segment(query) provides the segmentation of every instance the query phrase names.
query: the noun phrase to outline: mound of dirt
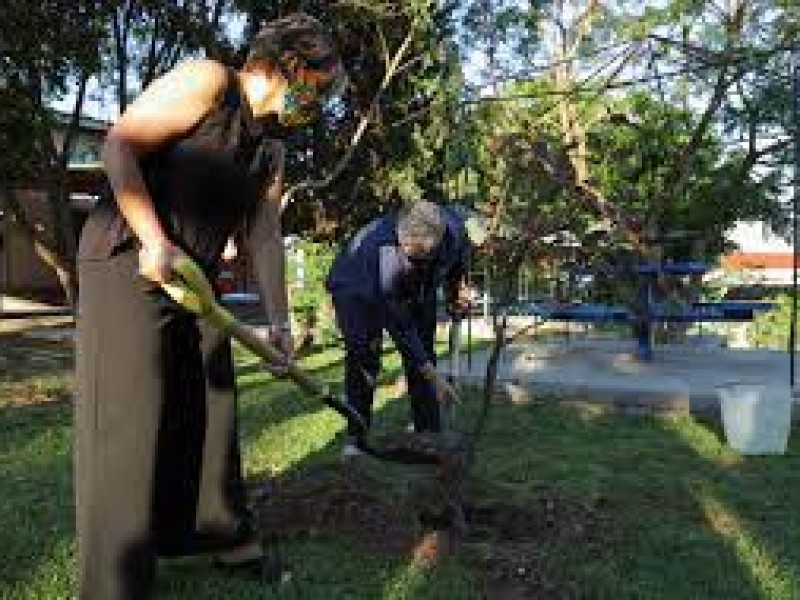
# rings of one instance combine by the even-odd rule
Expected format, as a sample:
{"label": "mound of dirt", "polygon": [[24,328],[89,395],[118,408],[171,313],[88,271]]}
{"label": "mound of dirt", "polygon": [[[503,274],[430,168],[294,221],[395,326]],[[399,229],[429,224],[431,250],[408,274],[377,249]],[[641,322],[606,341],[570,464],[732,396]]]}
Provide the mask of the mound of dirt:
{"label": "mound of dirt", "polygon": [[479,563],[485,600],[565,600],[579,597],[576,591],[561,582],[553,581],[542,566],[543,560],[541,554],[540,544],[529,543],[525,544],[509,544],[493,545]]}
{"label": "mound of dirt", "polygon": [[[599,555],[608,538],[609,518],[603,500],[580,502],[547,489],[537,491],[535,499],[525,506],[498,500],[506,497],[501,490],[483,489],[461,505],[467,530],[456,532],[446,529],[447,521],[432,519],[430,505],[423,490],[407,488],[401,493],[391,487],[380,463],[372,471],[350,465],[324,464],[258,483],[253,488],[255,510],[260,528],[269,539],[277,541],[326,537],[341,534],[349,535],[367,551],[389,556],[405,556],[424,566],[433,567],[445,556],[455,555],[476,570],[488,600],[547,599],[575,598],[580,596],[571,585],[550,574],[546,554],[556,544],[579,545],[590,555]],[[438,481],[432,473],[428,473],[427,482]]]}
{"label": "mound of dirt", "polygon": [[487,501],[466,504],[464,508],[469,532],[464,546],[480,548],[481,552],[473,553],[469,559],[482,574],[486,600],[557,599],[579,598],[580,594],[573,586],[552,576],[547,565],[546,553],[553,545],[565,543],[581,547],[590,555],[599,555],[608,537],[609,521],[603,501],[579,502],[551,491],[543,490],[538,493],[534,502],[524,507],[518,505]]}
{"label": "mound of dirt", "polygon": [[551,491],[540,491],[532,503],[524,507],[514,504],[509,504],[488,500],[464,503],[464,511],[469,527],[469,538],[506,542],[535,540],[544,541],[573,541],[587,544],[587,548],[597,550],[602,542],[607,520],[602,501],[580,502]]}
{"label": "mound of dirt", "polygon": [[420,534],[419,521],[412,507],[403,502],[398,502],[387,493],[381,481],[370,475],[367,471],[347,465],[327,464],[311,469],[305,469],[255,486],[255,511],[258,523],[265,536],[275,541],[324,537],[341,533],[349,534],[368,551],[391,555],[408,555],[413,549]]}

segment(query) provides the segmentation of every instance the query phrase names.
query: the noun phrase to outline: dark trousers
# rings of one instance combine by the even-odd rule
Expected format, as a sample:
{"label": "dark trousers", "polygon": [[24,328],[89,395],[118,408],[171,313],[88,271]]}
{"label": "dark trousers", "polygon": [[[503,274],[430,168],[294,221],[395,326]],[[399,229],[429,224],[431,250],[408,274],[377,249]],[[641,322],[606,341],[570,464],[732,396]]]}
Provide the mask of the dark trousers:
{"label": "dark trousers", "polygon": [[80,287],[77,356],[78,395],[75,412],[75,480],[80,600],[136,600],[151,597],[157,555],[174,556],[233,547],[252,538],[243,485],[235,415],[236,410],[233,366],[229,341],[148,287],[137,274],[137,259],[133,251],[109,259],[79,262]]}
{"label": "dark trousers", "polygon": [[[337,323],[344,339],[346,353],[345,360],[345,391],[348,403],[358,411],[367,423],[371,423],[372,407],[377,379],[380,368],[381,349],[384,324],[382,307],[377,303],[350,296],[333,294],[333,302]],[[439,406],[434,388],[418,369],[403,358],[403,365],[406,378],[415,431],[441,431]],[[436,322],[435,303],[421,303],[411,311],[417,317],[417,330],[429,360],[435,364],[435,338]],[[355,430],[349,429],[347,433],[355,434]]]}

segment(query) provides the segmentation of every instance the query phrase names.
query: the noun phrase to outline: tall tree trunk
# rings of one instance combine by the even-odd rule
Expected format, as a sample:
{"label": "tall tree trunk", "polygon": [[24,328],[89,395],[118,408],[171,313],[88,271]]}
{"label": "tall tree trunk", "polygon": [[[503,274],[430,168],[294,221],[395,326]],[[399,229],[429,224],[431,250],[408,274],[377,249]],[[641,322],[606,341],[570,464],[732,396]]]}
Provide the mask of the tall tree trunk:
{"label": "tall tree trunk", "polygon": [[112,17],[113,20],[112,25],[117,67],[117,97],[120,115],[125,109],[128,102],[127,77],[128,69],[128,51],[127,47],[128,35],[132,9],[130,1],[126,1],[123,5],[115,10]]}
{"label": "tall tree trunk", "polygon": [[74,306],[77,298],[77,280],[74,261],[62,256],[41,234],[29,221],[24,210],[18,201],[12,189],[6,185],[2,190],[2,199],[10,215],[11,221],[15,228],[28,238],[31,242],[38,258],[53,271],[58,280],[67,302],[70,306]]}
{"label": "tall tree trunk", "polygon": [[589,176],[586,131],[578,112],[577,106],[571,97],[576,85],[573,64],[582,41],[590,32],[594,18],[600,7],[598,0],[590,0],[584,12],[576,17],[570,25],[565,25],[568,3],[560,4],[561,16],[565,20],[559,19],[557,29],[559,37],[556,47],[554,78],[556,91],[559,96],[558,110],[562,136],[570,161],[579,182],[587,181]]}
{"label": "tall tree trunk", "polygon": [[52,243],[48,242],[29,222],[23,208],[10,189],[4,189],[7,204],[20,230],[31,239],[36,253],[43,263],[53,270],[69,303],[74,302],[77,283],[74,274],[74,259],[76,251],[76,242],[70,204],[67,176],[68,157],[79,125],[81,109],[85,95],[89,74],[84,72],[80,78],[73,112],[65,133],[62,149],[57,148],[53,134],[56,124],[46,109],[42,87],[42,79],[37,72],[30,77],[29,89],[30,97],[40,113],[45,116],[47,126],[39,140],[44,156],[44,175],[41,179],[50,209]]}

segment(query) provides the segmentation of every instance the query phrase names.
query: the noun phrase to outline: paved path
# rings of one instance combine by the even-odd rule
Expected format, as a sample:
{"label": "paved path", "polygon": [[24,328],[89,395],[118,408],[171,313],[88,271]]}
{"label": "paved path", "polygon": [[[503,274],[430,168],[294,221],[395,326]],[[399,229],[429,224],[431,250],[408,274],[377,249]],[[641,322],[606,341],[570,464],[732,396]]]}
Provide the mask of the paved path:
{"label": "paved path", "polygon": [[68,307],[52,305],[35,301],[8,295],[0,294],[0,314],[5,313],[11,314],[24,313],[29,313],[33,314],[40,313],[50,313],[54,311],[69,311]]}
{"label": "paved path", "polygon": [[[789,387],[789,353],[767,350],[737,350],[715,347],[694,347],[686,345],[666,345],[658,347],[653,362],[643,363],[635,358],[633,344],[624,341],[606,340],[580,340],[567,343],[534,343],[509,346],[501,359],[497,385],[514,401],[525,401],[537,396],[556,395],[565,398],[610,405],[631,412],[689,411],[714,412],[718,410],[717,388],[731,383],[777,383]],[[487,351],[479,351],[473,354],[471,368],[467,369],[466,356],[461,359],[461,381],[473,385],[482,385],[486,367]],[[447,359],[442,361],[442,369],[447,371],[449,367]]]}
{"label": "paved path", "polygon": [[12,296],[0,294],[0,335],[25,334],[29,332],[41,332],[45,335],[55,335],[48,332],[67,327],[71,327],[74,323],[74,319],[69,308],[45,304]]}

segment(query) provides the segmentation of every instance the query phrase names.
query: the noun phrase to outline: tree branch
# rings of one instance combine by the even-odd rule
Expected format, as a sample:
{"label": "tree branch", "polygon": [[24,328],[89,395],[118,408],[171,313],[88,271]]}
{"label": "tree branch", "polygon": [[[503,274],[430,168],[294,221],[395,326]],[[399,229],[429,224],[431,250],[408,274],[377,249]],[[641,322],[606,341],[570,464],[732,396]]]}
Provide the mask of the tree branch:
{"label": "tree branch", "polygon": [[591,22],[600,4],[598,0],[589,0],[587,8],[576,20],[570,29],[570,55],[574,55],[577,51],[577,49],[584,37],[588,34],[591,29]]}
{"label": "tree branch", "polygon": [[378,24],[377,35],[380,44],[381,54],[382,59],[384,64],[384,70],[388,70],[391,62],[391,57],[389,51],[388,44],[381,24]]}
{"label": "tree branch", "polygon": [[668,188],[664,187],[659,195],[663,199],[669,196],[682,187],[688,174],[688,168],[692,158],[696,155],[701,142],[709,127],[715,114],[719,109],[730,85],[744,75],[745,70],[741,68],[729,78],[727,74],[728,69],[726,64],[720,71],[710,99],[689,141],[679,154],[669,175],[664,180]]}
{"label": "tree branch", "polygon": [[60,167],[64,172],[68,168],[69,158],[75,138],[78,132],[80,124],[80,118],[86,94],[86,90],[90,74],[88,70],[84,70],[80,74],[73,107],[68,127],[65,133],[62,147],[60,152],[59,161]]}
{"label": "tree branch", "polygon": [[383,79],[376,92],[366,113],[360,121],[347,149],[342,157],[327,176],[320,180],[307,180],[290,187],[283,195],[281,199],[281,211],[285,209],[297,193],[303,190],[318,190],[327,187],[341,174],[351,161],[357,146],[366,130],[373,115],[377,109],[381,96],[395,75],[400,63],[410,46],[414,36],[414,25],[412,24],[402,42],[395,53],[387,68]]}
{"label": "tree branch", "polygon": [[119,8],[113,11],[112,20],[112,28],[115,50],[117,57],[117,97],[120,115],[124,111],[127,105],[127,55],[126,51],[127,27],[124,27],[121,19],[126,18],[129,13],[126,8],[121,16]]}
{"label": "tree branch", "polygon": [[157,43],[160,26],[160,16],[157,11],[153,16],[153,22],[150,40],[144,66],[144,72],[142,78],[142,88],[146,87],[154,78],[159,55],[157,47]]}
{"label": "tree branch", "polygon": [[646,37],[667,46],[678,48],[688,53],[693,54],[700,58],[710,61],[717,62],[722,58],[723,53],[683,40],[677,40],[661,35],[654,33],[650,33]]}
{"label": "tree branch", "polygon": [[218,0],[212,3],[211,14],[209,21],[213,31],[219,26],[219,24],[223,11],[223,8],[226,6],[227,2],[226,0]]}
{"label": "tree branch", "polygon": [[398,75],[408,70],[412,67],[418,64],[423,60],[423,56],[417,56],[407,61],[403,64],[398,67],[395,71],[395,75]]}
{"label": "tree branch", "polygon": [[743,176],[746,176],[762,158],[781,151],[789,147],[793,141],[790,137],[773,143],[758,150],[754,146],[749,150],[742,167]]}
{"label": "tree branch", "polygon": [[[64,154],[65,147],[60,154],[53,135],[55,124],[51,113],[45,106],[41,77],[37,72],[29,81],[29,91],[31,99],[46,124],[38,138],[45,160],[44,169],[40,180],[44,185],[49,200],[53,222],[53,237],[57,250],[61,252],[63,256],[72,256],[74,247],[74,241],[72,233],[71,218],[65,195],[66,184],[65,175],[66,169],[61,167],[67,159]],[[76,105],[72,118],[78,120],[80,105]]]}
{"label": "tree branch", "polygon": [[614,204],[605,197],[602,192],[587,182],[577,180],[574,171],[561,168],[552,160],[548,158],[549,151],[544,147],[545,142],[540,142],[535,145],[524,139],[524,144],[532,157],[544,172],[555,184],[571,193],[578,198],[589,203],[600,215],[606,222],[606,226],[614,230],[621,231],[635,249],[644,250],[646,247],[638,234],[629,224],[627,219]]}

